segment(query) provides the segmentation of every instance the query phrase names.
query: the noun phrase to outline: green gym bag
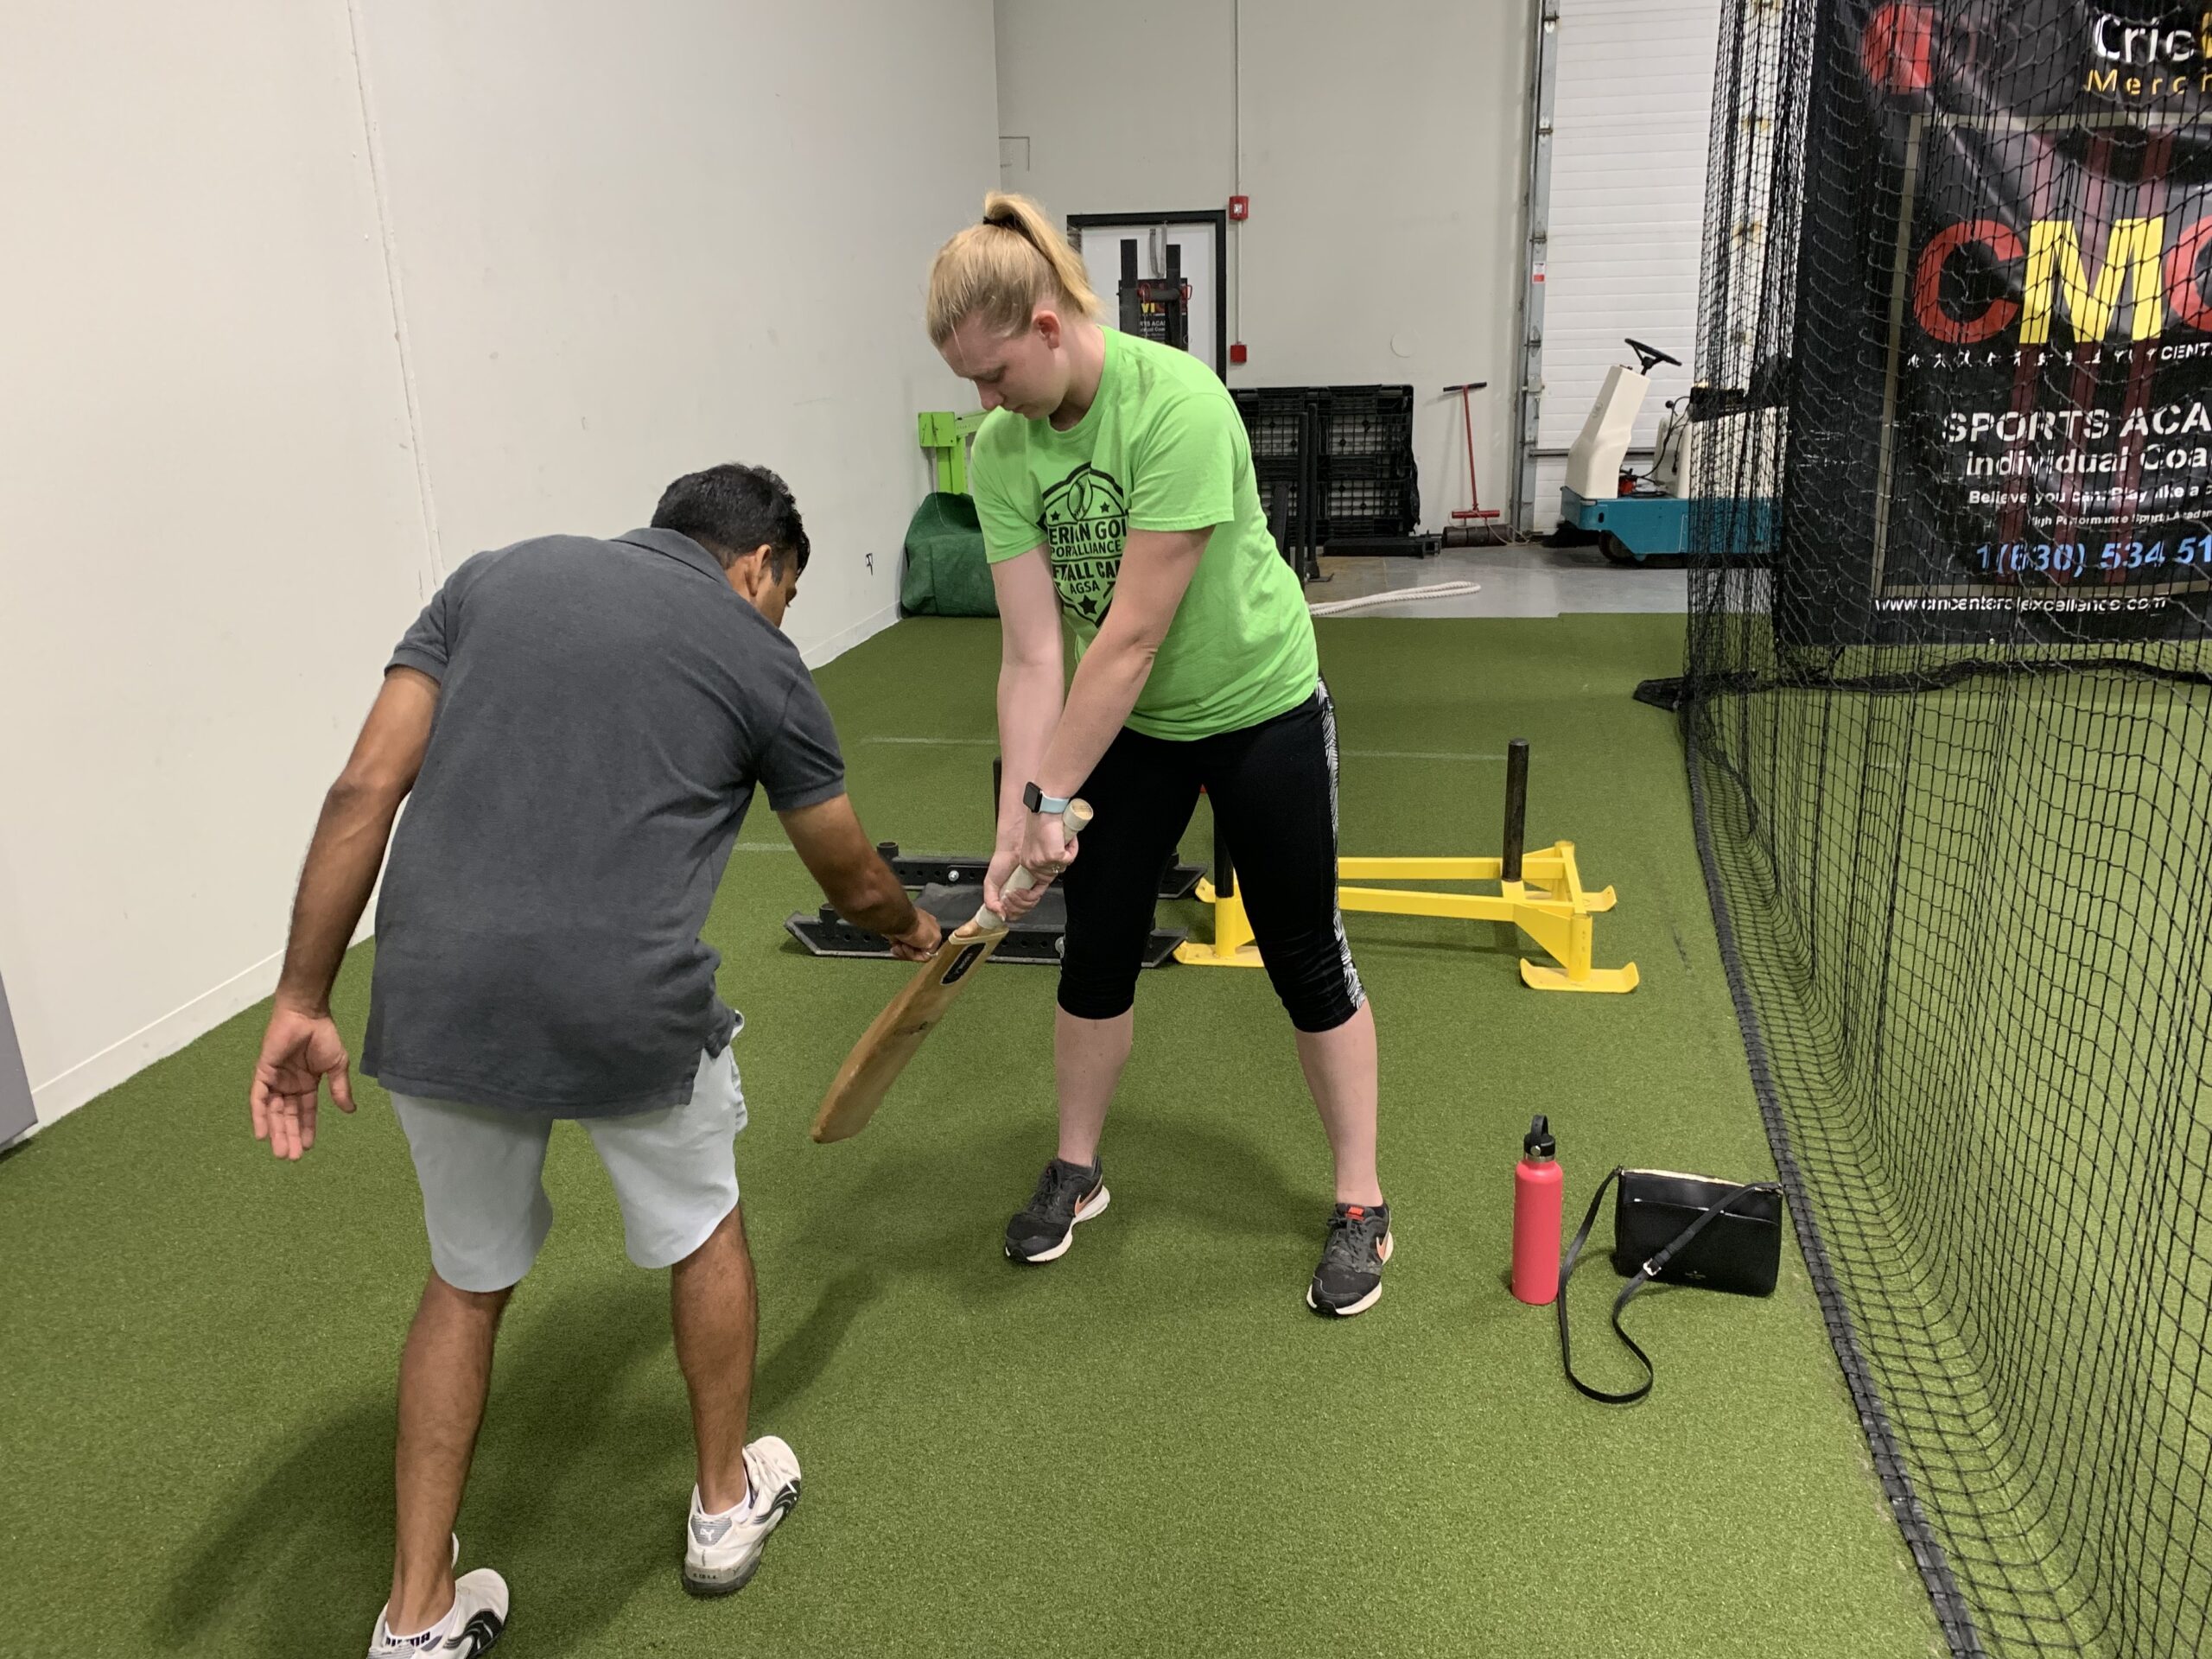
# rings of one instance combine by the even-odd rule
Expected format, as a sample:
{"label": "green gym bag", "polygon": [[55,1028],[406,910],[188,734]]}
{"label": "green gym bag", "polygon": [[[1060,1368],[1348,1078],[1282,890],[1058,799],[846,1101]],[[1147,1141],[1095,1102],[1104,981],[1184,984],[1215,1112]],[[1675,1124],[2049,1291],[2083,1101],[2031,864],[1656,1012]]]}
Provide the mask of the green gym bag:
{"label": "green gym bag", "polygon": [[937,493],[927,496],[911,520],[906,540],[900,608],[908,615],[995,616],[999,613],[974,500],[967,495]]}

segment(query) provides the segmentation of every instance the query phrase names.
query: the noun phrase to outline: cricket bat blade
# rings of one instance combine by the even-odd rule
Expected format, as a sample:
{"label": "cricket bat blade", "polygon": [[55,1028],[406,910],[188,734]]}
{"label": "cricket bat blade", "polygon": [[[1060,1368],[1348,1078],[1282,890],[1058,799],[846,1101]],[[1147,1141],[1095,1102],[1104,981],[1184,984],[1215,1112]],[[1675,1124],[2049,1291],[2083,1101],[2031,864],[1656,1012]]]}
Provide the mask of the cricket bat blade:
{"label": "cricket bat blade", "polygon": [[[974,919],[945,934],[938,948],[870,1025],[847,1057],[824,1096],[811,1130],[812,1140],[827,1143],[856,1135],[873,1117],[893,1084],[966,985],[1007,934],[1007,923],[995,913],[980,906]],[[1074,837],[1092,820],[1090,807],[1076,799],[1063,815],[1064,831]],[[1028,869],[1018,867],[1005,883],[1007,892],[1019,892],[1035,883]]]}

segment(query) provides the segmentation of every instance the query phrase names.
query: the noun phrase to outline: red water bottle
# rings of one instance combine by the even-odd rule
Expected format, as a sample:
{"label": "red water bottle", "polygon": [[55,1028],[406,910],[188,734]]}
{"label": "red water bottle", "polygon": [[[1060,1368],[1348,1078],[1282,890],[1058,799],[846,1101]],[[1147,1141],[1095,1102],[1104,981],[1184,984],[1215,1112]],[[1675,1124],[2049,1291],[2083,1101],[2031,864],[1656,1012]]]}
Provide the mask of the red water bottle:
{"label": "red water bottle", "polygon": [[1548,1305],[1555,1300],[1559,1275],[1564,1179],[1554,1157],[1556,1147],[1545,1116],[1536,1116],[1524,1141],[1524,1158],[1516,1167],[1511,1280],[1513,1294],[1526,1304]]}

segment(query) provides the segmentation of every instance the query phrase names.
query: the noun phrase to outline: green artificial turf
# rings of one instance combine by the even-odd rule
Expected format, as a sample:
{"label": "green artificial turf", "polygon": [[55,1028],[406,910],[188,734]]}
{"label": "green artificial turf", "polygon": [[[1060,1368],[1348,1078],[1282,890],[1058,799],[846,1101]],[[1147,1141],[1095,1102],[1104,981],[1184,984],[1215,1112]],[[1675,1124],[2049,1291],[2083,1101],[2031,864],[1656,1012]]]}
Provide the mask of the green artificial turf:
{"label": "green artificial turf", "polygon": [[[1329,1324],[1302,1305],[1330,1203],[1325,1147],[1263,975],[1177,967],[1145,977],[1137,1046],[1103,1151],[1115,1204],[1060,1263],[1025,1272],[1002,1259],[998,1235],[1051,1150],[1050,973],[994,966],[927,1046],[865,1136],[823,1148],[804,1133],[824,1084],[906,969],[801,956],[780,922],[817,899],[765,810],[749,828],[711,916],[753,1115],[738,1151],[763,1306],[756,1427],[786,1435],[804,1465],[807,1494],[752,1588],[725,1604],[690,1602],[676,1576],[690,1453],[660,1282],[622,1258],[618,1211],[581,1133],[556,1132],[546,1179],[560,1219],[509,1313],[462,1531],[466,1564],[499,1567],[517,1599],[504,1654],[946,1655],[1925,1655],[1936,1628],[1873,1478],[1795,1245],[1771,1301],[1655,1291],[1630,1316],[1660,1369],[1650,1400],[1618,1411],[1583,1401],[1561,1379],[1553,1317],[1506,1292],[1512,1165],[1531,1112],[1554,1118],[1573,1221],[1603,1172],[1623,1160],[1749,1178],[1772,1174],[1699,874],[1676,732],[1629,690],[1680,664],[1679,617],[1582,617],[1548,620],[1335,620],[1322,624],[1322,657],[1341,711],[1347,854],[1495,853],[1506,740],[1533,740],[1529,841],[1576,840],[1586,880],[1621,895],[1597,927],[1599,963],[1639,963],[1643,985],[1630,997],[1542,995],[1519,984],[1514,938],[1499,925],[1365,915],[1349,925],[1382,1030],[1384,1175],[1399,1248],[1376,1311]],[[299,1167],[277,1166],[249,1140],[243,1103],[258,1008],[144,1072],[0,1161],[0,1648],[12,1654],[295,1656],[359,1652],[388,1583],[391,1375],[427,1259],[404,1141],[372,1084]],[[995,624],[912,620],[823,671],[869,831],[919,851],[978,849],[986,841]],[[1577,1281],[1578,1352],[1599,1383],[1633,1380],[1604,1322],[1616,1281],[1600,1255]],[[365,1012],[368,948],[348,961],[336,1007],[355,1039]]]}

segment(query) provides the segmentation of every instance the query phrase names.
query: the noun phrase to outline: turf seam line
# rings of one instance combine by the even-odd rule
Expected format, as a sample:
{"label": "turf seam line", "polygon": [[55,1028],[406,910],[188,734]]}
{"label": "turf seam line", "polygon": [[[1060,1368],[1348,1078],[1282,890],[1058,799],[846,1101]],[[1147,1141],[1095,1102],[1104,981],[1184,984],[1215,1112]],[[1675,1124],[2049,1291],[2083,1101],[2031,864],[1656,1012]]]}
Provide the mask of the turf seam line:
{"label": "turf seam line", "polygon": [[[1341,752],[1344,758],[1500,763],[1507,758],[1503,753],[1482,752],[1441,752],[1368,749],[1345,749]],[[997,747],[996,738],[869,735],[859,740],[865,743],[912,747]]]}
{"label": "turf seam line", "polygon": [[1710,830],[1706,792],[1696,737],[1696,702],[1693,699],[1681,712],[1695,836],[1718,943],[1761,1114],[1802,1253],[1828,1332],[1891,1513],[1917,1567],[1940,1628],[1955,1659],[1988,1659],[1972,1613],[1919,1500],[1893,1433],[1885,1402],[1863,1354],[1805,1188],[1782,1112],[1760,1023],[1740,958]]}
{"label": "turf seam line", "polygon": [[1342,752],[1344,758],[1421,760],[1438,760],[1502,763],[1508,758],[1503,753],[1468,752],[1418,752],[1413,751],[1347,749]]}

